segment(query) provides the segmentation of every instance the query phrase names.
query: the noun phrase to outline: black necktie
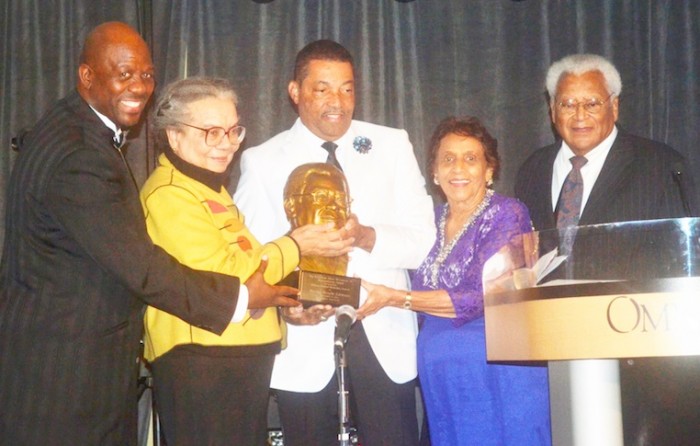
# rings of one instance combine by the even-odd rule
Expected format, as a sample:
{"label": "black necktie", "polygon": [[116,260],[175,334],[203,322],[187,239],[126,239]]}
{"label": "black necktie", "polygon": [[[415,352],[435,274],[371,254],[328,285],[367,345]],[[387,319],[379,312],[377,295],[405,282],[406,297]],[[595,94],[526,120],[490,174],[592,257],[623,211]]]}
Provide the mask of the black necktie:
{"label": "black necktie", "polygon": [[127,160],[126,159],[122,150],[122,148],[125,142],[125,132],[120,131],[113,136],[113,147],[117,150],[128,173],[133,183],[137,190],[139,189],[138,183],[136,181],[132,171]]}
{"label": "black necktie", "polygon": [[113,136],[113,144],[116,149],[121,149],[124,144],[125,140],[125,132],[121,131],[119,132]]}
{"label": "black necktie", "polygon": [[344,171],[340,165],[336,157],[335,152],[338,146],[338,145],[331,141],[327,141],[322,144],[322,147],[328,152],[328,156],[326,162],[331,164],[338,168],[339,170]]}
{"label": "black necktie", "polygon": [[566,178],[561,190],[557,205],[556,219],[557,221],[557,228],[563,228],[577,225],[580,217],[583,192],[583,180],[581,174],[581,168],[587,163],[587,159],[582,156],[575,156],[569,159],[573,167]]}

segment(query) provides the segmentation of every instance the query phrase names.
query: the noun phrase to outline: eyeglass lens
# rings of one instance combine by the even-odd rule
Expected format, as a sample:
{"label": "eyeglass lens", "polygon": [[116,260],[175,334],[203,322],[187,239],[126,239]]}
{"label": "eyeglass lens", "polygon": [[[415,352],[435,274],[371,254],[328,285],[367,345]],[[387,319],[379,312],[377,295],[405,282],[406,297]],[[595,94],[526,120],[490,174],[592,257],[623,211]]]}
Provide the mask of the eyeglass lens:
{"label": "eyeglass lens", "polygon": [[592,114],[596,114],[601,111],[603,106],[607,100],[605,101],[595,98],[591,99],[586,99],[582,101],[578,101],[573,99],[569,99],[564,101],[559,102],[558,105],[561,111],[568,114],[573,114],[578,110],[579,106],[583,106],[585,112]]}
{"label": "eyeglass lens", "polygon": [[347,200],[345,194],[341,192],[337,192],[326,190],[318,190],[307,194],[311,196],[315,205],[329,205],[335,203],[335,204],[343,206],[347,204]]}
{"label": "eyeglass lens", "polygon": [[227,131],[220,127],[214,127],[206,130],[206,143],[211,146],[215,146],[221,143],[225,135],[228,135],[229,141],[233,144],[237,144],[241,143],[245,135],[245,128],[242,126],[234,126]]}

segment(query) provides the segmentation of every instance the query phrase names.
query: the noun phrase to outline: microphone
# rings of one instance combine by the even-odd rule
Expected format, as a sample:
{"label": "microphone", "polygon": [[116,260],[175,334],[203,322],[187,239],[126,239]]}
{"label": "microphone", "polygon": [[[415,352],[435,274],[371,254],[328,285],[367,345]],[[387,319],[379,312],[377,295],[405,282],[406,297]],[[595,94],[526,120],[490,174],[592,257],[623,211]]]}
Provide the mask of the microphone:
{"label": "microphone", "polygon": [[674,182],[675,182],[678,189],[681,202],[683,207],[684,213],[686,217],[691,217],[692,215],[685,188],[683,184],[683,167],[680,162],[676,162],[673,166],[673,171],[672,173]]}
{"label": "microphone", "polygon": [[356,319],[356,310],[351,306],[346,304],[336,308],[336,324],[334,340],[334,345],[336,349],[343,349],[346,342],[349,336],[350,330]]}

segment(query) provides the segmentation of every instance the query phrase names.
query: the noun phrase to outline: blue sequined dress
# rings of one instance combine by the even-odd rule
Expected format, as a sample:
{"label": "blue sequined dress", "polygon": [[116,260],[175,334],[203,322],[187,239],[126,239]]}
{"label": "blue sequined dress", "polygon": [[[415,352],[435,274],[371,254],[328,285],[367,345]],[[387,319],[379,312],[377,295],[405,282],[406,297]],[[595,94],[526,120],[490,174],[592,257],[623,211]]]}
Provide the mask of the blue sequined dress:
{"label": "blue sequined dress", "polygon": [[449,293],[456,311],[456,318],[445,318],[422,314],[418,343],[418,371],[427,415],[432,446],[452,446],[465,445],[532,446],[551,445],[547,372],[545,367],[488,364],[486,360],[482,282],[483,264],[514,236],[532,230],[527,208],[519,201],[495,193],[489,203],[461,236],[449,254],[440,262],[439,252],[441,247],[440,225],[449,209],[445,204],[436,210],[438,229],[437,241],[413,278],[413,290],[445,289]]}

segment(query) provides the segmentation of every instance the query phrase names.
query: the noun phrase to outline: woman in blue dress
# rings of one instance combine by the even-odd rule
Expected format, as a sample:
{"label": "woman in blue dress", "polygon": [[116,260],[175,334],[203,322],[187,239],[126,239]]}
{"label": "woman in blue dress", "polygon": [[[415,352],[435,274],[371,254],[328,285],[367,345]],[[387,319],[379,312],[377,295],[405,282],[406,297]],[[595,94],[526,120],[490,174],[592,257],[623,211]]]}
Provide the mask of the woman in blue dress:
{"label": "woman in blue dress", "polygon": [[442,190],[447,202],[436,209],[437,237],[434,246],[413,277],[412,291],[398,290],[363,282],[369,293],[367,301],[358,311],[358,317],[364,317],[389,304],[421,312],[421,327],[418,338],[418,372],[429,426],[431,446],[490,445],[535,446],[551,445],[547,367],[491,364],[486,360],[482,274],[485,262],[501,248],[520,234],[531,231],[531,224],[527,208],[518,200],[497,194],[490,188],[500,169],[496,141],[476,118],[450,118],[444,119],[437,127],[430,141],[429,161],[434,183]]}

